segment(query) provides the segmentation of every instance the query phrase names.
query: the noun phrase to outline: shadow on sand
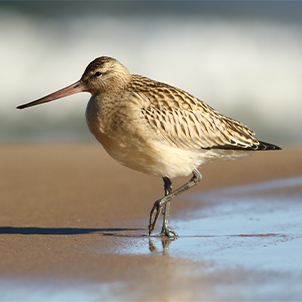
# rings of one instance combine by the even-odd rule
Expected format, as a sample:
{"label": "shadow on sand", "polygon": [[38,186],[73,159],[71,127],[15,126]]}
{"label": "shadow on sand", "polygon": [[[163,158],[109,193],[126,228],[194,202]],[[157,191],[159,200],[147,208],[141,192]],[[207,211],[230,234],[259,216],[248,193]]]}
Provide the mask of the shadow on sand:
{"label": "shadow on sand", "polygon": [[97,232],[102,233],[106,233],[106,235],[111,235],[109,234],[113,232],[117,232],[132,231],[136,231],[141,230],[143,229],[135,228],[54,228],[32,227],[10,227],[6,226],[4,227],[0,227],[0,234],[10,234],[33,235],[71,235],[88,234]]}

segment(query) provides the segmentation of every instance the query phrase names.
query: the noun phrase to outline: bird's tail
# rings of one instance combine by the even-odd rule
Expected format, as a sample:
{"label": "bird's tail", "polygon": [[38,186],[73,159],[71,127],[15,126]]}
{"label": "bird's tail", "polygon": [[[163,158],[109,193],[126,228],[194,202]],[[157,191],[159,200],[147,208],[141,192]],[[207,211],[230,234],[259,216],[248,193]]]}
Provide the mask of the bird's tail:
{"label": "bird's tail", "polygon": [[257,150],[282,150],[282,148],[276,145],[270,143],[262,142],[264,141],[259,141],[259,144]]}

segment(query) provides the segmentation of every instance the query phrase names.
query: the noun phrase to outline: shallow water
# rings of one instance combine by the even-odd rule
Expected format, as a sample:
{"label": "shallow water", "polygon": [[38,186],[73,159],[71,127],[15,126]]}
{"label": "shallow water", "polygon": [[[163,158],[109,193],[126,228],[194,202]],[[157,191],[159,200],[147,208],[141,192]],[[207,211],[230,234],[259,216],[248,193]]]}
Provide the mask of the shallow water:
{"label": "shallow water", "polygon": [[[201,208],[193,213],[181,213],[178,220],[172,217],[173,228],[179,232],[179,237],[174,240],[165,240],[155,237],[125,237],[119,249],[99,250],[99,253],[110,253],[164,257],[175,259],[175,267],[177,267],[177,259],[186,259],[194,263],[194,268],[177,269],[173,276],[177,283],[189,278],[200,280],[200,284],[204,284],[205,280],[213,280],[206,287],[189,282],[188,289],[195,293],[193,298],[197,300],[209,299],[214,300],[264,300],[291,301],[300,300],[302,292],[302,263],[301,259],[302,243],[302,177],[293,178],[271,181],[262,183],[216,190],[200,194],[196,193],[188,196],[195,200],[200,200]],[[42,282],[38,284],[24,283],[24,280],[2,280],[0,287],[1,294],[0,301],[120,301],[141,299],[144,295],[145,287],[138,287],[135,292],[131,291],[134,282],[141,282],[141,280],[131,280],[97,284],[77,283],[67,281],[58,285],[48,285]],[[183,289],[174,289],[175,296],[166,299],[172,301],[186,299]],[[148,273],[148,268],[141,267]]]}
{"label": "shallow water", "polygon": [[[167,254],[173,257],[179,257],[186,258],[204,263],[199,269],[195,270],[193,274],[223,276],[227,273],[230,283],[219,282],[213,286],[212,300],[234,298],[246,300],[262,299],[269,300],[299,300],[302,293],[302,263],[301,259],[302,243],[302,177],[285,179],[212,191],[205,194],[195,194],[190,197],[202,200],[207,206],[193,213],[188,213],[188,219],[173,222],[173,228],[179,232],[179,238],[170,242],[165,242],[158,238],[152,238],[150,242],[146,239],[136,239],[136,245],[126,247],[121,253],[142,254],[152,253]],[[242,275],[241,280],[237,280],[239,275]]]}
{"label": "shallow water", "polygon": [[60,285],[48,284],[42,281],[40,284],[24,284],[24,280],[1,280],[0,290],[1,294],[0,301],[7,302],[7,301],[16,302],[39,302],[43,301],[48,302],[79,302],[88,301],[86,302],[95,301],[123,301],[123,299],[114,294],[112,291],[123,287],[119,282],[107,284],[77,284],[66,282]]}

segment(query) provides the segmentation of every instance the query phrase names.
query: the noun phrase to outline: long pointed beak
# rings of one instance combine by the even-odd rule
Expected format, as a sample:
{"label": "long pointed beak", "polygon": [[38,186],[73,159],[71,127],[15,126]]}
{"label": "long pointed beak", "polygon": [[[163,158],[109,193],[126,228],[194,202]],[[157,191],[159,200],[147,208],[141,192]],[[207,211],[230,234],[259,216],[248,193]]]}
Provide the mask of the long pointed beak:
{"label": "long pointed beak", "polygon": [[23,105],[18,106],[17,109],[23,109],[29,107],[30,107],[44,103],[53,101],[57,99],[61,98],[74,94],[84,91],[83,88],[83,87],[79,80],[73,84],[66,87],[62,89],[48,95],[39,99]]}

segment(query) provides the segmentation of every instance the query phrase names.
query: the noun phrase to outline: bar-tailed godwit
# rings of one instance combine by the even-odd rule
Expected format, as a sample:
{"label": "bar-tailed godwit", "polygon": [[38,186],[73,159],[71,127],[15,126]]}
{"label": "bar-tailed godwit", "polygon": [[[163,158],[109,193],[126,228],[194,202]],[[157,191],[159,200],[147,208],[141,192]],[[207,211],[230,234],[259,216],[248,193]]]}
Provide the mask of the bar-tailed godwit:
{"label": "bar-tailed godwit", "polygon": [[[220,159],[233,159],[246,155],[246,151],[265,150],[277,150],[282,148],[275,145],[260,141],[253,137],[254,132],[242,123],[227,117],[221,114],[202,101],[184,91],[174,87],[142,76],[130,74],[127,68],[113,58],[103,56],[96,59],[89,64],[80,80],[69,86],[30,103],[16,107],[21,109],[48,102],[83,91],[90,92],[91,96],[86,109],[86,121],[91,132],[113,158],[121,164],[135,170],[151,175],[162,177],[164,182],[165,196],[155,202],[150,214],[149,227],[149,235],[153,231],[159,218],[160,212],[164,214],[161,236],[177,236],[177,233],[169,228],[169,220],[170,200],[181,193],[197,184],[201,179],[201,175],[197,168],[205,162]],[[170,179],[179,176],[187,176],[192,173],[193,177],[184,185],[172,192],[172,183]]]}

